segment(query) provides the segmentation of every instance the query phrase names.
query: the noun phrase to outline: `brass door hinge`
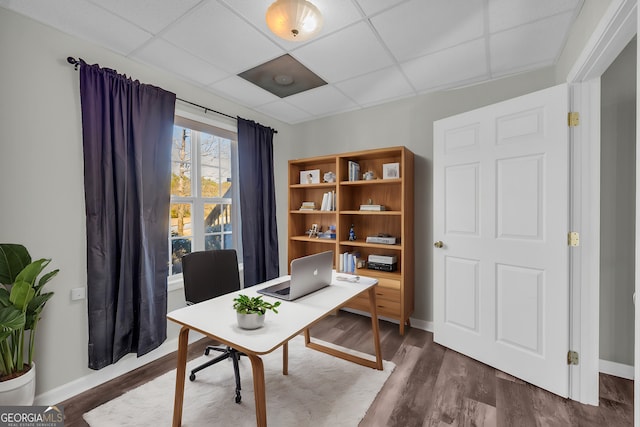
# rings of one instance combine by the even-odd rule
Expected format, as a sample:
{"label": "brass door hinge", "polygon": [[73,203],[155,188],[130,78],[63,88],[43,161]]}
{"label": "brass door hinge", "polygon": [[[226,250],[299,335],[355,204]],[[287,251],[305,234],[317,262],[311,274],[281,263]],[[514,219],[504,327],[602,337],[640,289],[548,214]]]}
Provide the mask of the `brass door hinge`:
{"label": "brass door hinge", "polygon": [[569,232],[568,235],[568,245],[572,247],[578,247],[580,243],[579,238],[580,237],[578,232]]}
{"label": "brass door hinge", "polygon": [[579,125],[579,113],[577,112],[569,112],[568,115],[568,126],[570,127],[574,127]]}
{"label": "brass door hinge", "polygon": [[578,365],[579,363],[579,355],[577,352],[573,351],[568,351],[567,358],[567,364],[570,365]]}

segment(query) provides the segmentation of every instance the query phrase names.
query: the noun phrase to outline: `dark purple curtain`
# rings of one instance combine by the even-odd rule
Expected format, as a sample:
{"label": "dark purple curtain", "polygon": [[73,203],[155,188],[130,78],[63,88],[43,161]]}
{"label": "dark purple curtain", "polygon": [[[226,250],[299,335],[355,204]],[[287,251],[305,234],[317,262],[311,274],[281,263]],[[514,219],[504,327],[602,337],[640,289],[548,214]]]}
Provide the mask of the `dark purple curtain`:
{"label": "dark purple curtain", "polygon": [[273,138],[274,130],[251,121],[238,117],[238,148],[240,200],[242,221],[242,243],[244,270],[244,287],[252,286],[279,276],[279,262],[274,179],[273,152]]}
{"label": "dark purple curtain", "polygon": [[114,71],[80,61],[80,86],[84,159],[87,247],[87,280],[89,335],[89,369],[100,369],[117,361],[126,354],[133,352],[140,356],[158,347],[166,338],[168,251],[168,218],[170,195],[172,133],[175,107],[175,94],[150,85],[142,84]]}

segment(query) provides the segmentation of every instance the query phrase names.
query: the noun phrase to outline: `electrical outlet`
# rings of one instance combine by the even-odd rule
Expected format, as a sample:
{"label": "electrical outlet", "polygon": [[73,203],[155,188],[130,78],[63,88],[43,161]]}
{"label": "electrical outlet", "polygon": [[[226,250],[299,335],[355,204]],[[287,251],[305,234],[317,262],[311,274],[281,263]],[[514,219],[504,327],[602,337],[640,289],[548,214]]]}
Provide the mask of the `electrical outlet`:
{"label": "electrical outlet", "polygon": [[71,289],[71,299],[72,301],[85,299],[86,295],[86,292],[84,287],[78,287],[80,288],[75,288]]}

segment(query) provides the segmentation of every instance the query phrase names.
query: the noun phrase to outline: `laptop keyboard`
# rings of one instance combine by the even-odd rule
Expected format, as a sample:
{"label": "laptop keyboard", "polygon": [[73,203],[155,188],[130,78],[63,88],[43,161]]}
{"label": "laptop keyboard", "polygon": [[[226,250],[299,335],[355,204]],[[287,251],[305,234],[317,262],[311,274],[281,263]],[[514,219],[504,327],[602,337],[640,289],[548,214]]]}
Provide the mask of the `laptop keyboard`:
{"label": "laptop keyboard", "polygon": [[290,287],[289,287],[282,289],[274,292],[280,295],[289,295],[290,293]]}

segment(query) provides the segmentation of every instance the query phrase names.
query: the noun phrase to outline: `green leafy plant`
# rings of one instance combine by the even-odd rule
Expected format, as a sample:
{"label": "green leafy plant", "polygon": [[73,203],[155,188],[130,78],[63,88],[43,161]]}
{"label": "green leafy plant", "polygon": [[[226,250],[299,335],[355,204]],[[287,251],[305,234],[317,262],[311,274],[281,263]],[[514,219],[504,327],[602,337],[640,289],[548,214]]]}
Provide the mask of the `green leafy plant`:
{"label": "green leafy plant", "polygon": [[[0,381],[16,377],[29,370],[33,361],[36,330],[41,313],[47,301],[53,296],[53,292],[42,293],[44,285],[48,282],[58,273],[58,269],[48,272],[37,279],[52,259],[40,259],[32,261],[29,252],[23,245],[15,244],[0,244],[0,301]],[[27,352],[25,361],[25,346]],[[29,342],[24,342],[27,337]]]}
{"label": "green leafy plant", "polygon": [[279,313],[276,308],[281,304],[279,301],[272,304],[263,300],[261,296],[251,297],[241,294],[233,300],[234,302],[233,308],[239,313],[244,314],[255,314],[264,315],[267,310],[271,310],[275,313]]}

